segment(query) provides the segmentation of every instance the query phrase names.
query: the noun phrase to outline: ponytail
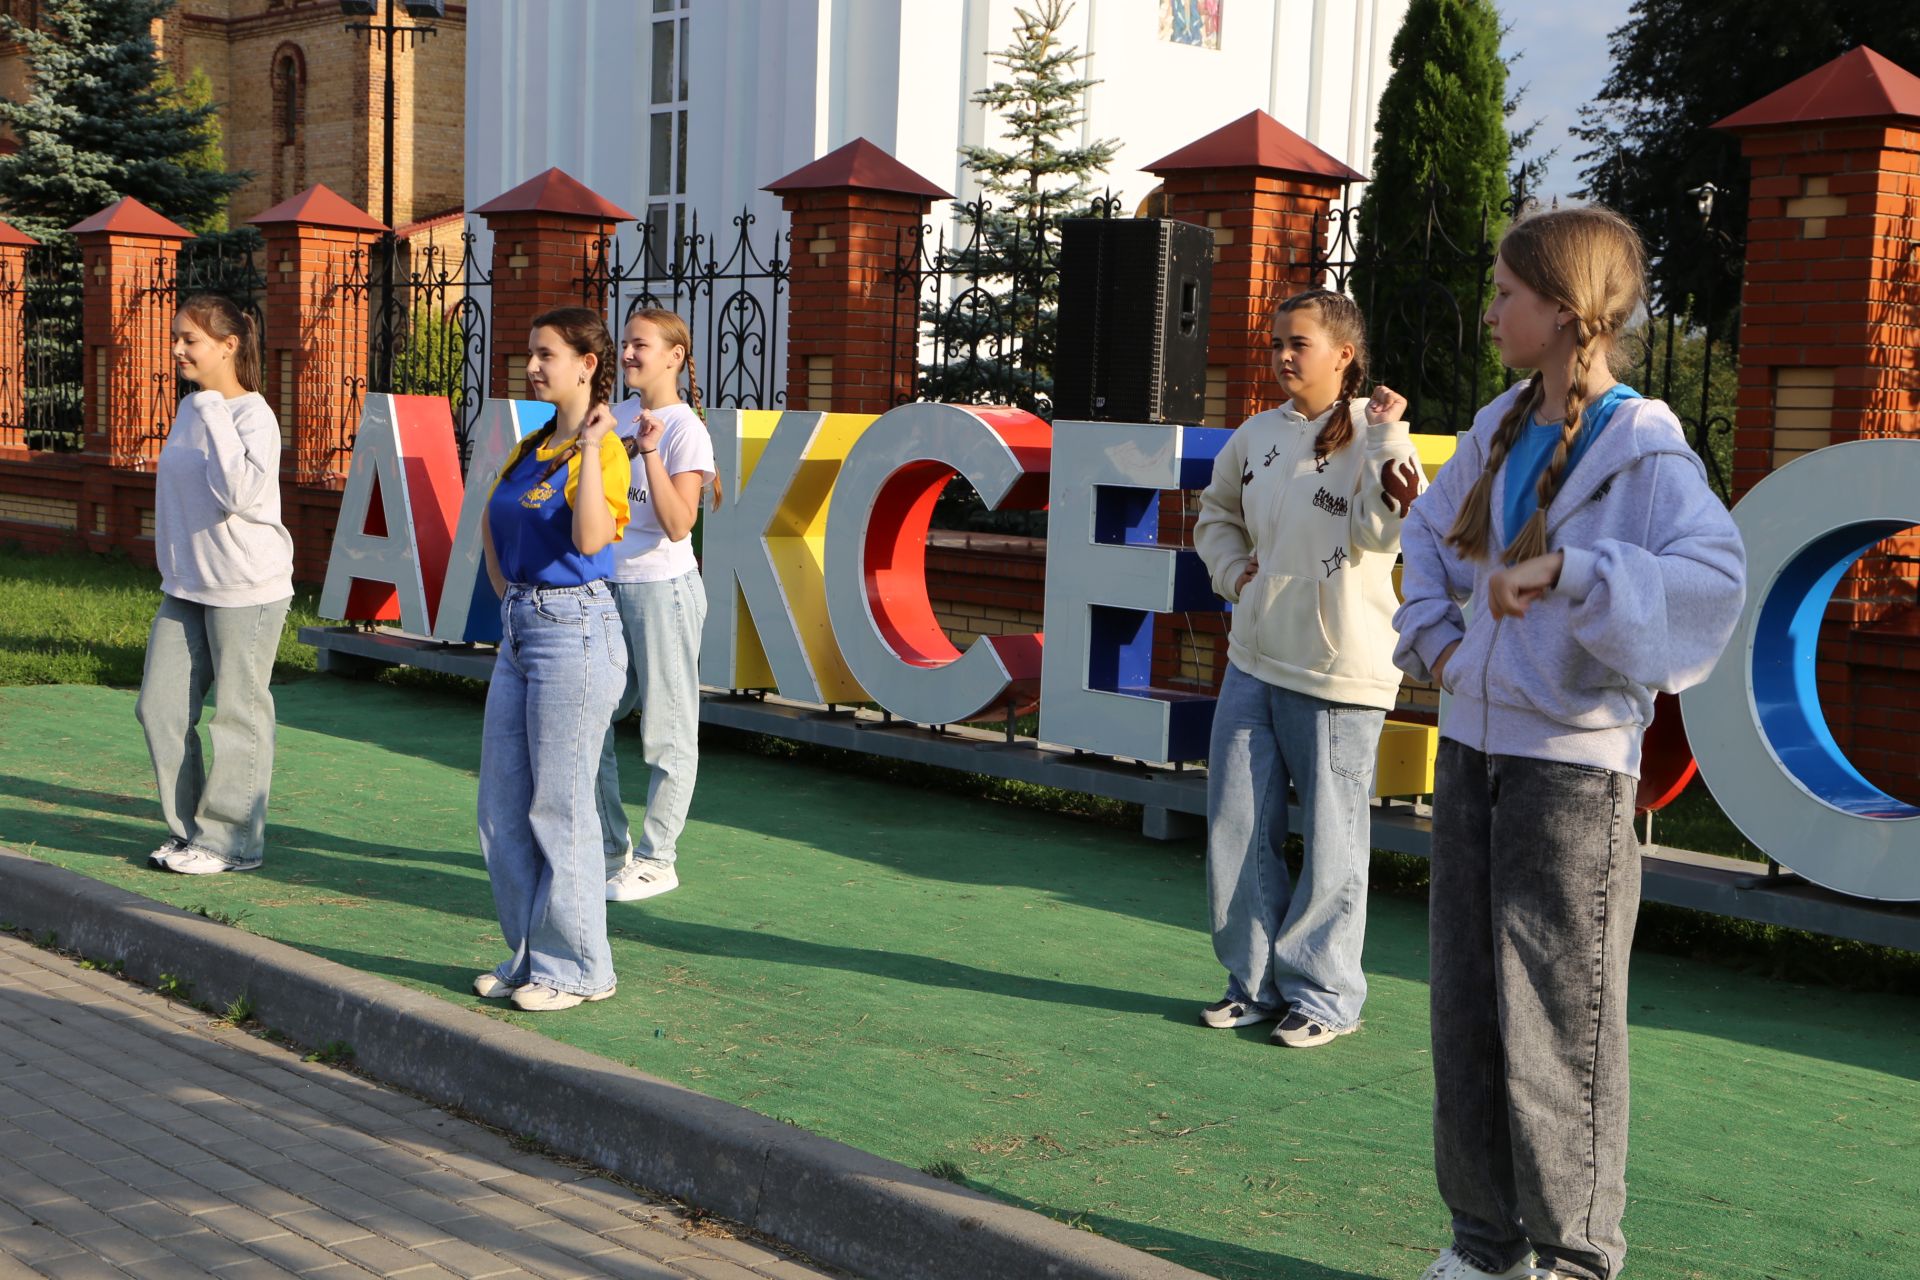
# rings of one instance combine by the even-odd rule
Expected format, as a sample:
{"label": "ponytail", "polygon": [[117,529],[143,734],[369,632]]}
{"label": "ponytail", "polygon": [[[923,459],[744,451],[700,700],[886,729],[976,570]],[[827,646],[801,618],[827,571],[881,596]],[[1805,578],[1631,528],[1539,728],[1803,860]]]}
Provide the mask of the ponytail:
{"label": "ponytail", "polygon": [[202,292],[189,297],[178,307],[178,312],[215,340],[236,337],[238,341],[234,356],[234,372],[239,385],[247,392],[258,392],[261,384],[261,342],[258,322],[250,311],[221,295]]}

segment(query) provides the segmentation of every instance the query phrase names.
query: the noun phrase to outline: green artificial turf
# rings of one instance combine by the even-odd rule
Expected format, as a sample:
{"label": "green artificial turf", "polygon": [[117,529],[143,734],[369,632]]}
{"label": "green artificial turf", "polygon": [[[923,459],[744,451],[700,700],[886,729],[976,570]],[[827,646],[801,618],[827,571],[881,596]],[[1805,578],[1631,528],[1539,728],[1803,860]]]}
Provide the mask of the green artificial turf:
{"label": "green artificial turf", "polygon": [[[178,878],[143,867],[161,832],[130,690],[69,686],[0,688],[0,842],[491,1014],[910,1165],[930,1168],[1206,1272],[1230,1277],[1415,1277],[1447,1235],[1431,1179],[1425,910],[1416,899],[1375,894],[1366,955],[1372,987],[1363,1032],[1312,1053],[1269,1048],[1262,1028],[1218,1033],[1192,1021],[1222,985],[1204,930],[1203,876],[1195,845],[1162,846],[1110,826],[723,748],[707,750],[681,861],[683,888],[658,900],[609,907],[620,996],[557,1016],[504,1013],[467,995],[467,982],[501,955],[472,825],[481,707],[471,695],[313,677],[278,686],[280,737],[266,867],[248,875]],[[1920,1004],[1908,997],[1793,985],[1680,958],[1641,954],[1634,961],[1634,1089],[1629,1274],[1647,1277],[1890,1277],[1911,1275],[1920,1226]],[[645,796],[635,736],[622,733],[627,796]]]}

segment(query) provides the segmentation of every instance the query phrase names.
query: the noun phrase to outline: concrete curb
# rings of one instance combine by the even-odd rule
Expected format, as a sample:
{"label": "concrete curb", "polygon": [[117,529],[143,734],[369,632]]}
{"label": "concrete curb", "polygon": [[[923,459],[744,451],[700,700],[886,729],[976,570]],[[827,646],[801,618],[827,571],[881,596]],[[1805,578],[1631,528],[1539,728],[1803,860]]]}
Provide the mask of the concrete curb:
{"label": "concrete curb", "polygon": [[[441,1000],[0,847],[0,919],[40,934],[53,930],[61,947],[97,960],[121,960],[128,975],[151,986],[165,973],[190,984],[195,1000],[218,1007],[247,995],[262,1022],[308,1045],[348,1042],[357,1067],[380,1079],[626,1177],[760,1230],[823,1262],[866,1276],[900,1280],[1203,1280],[1199,1273],[604,1059]],[[539,1090],[513,1087],[537,1076]]]}

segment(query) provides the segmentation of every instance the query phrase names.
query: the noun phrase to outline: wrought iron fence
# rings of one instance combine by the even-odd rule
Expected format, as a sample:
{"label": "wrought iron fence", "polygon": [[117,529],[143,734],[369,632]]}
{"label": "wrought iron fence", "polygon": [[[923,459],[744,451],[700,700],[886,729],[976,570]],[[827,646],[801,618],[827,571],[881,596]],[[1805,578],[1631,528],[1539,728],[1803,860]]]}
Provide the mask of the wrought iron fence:
{"label": "wrought iron fence", "polygon": [[699,372],[702,403],[716,407],[775,408],[784,404],[782,308],[790,283],[790,230],[769,229],[759,246],[754,243],[755,215],[745,209],[733,218],[730,238],[702,231],[697,210],[685,235],[663,234],[664,224],[641,222],[633,254],[618,236],[603,237],[594,245],[576,282],[584,305],[604,310],[616,343],[627,319],[637,310],[655,308],[673,311],[686,321],[696,348],[691,363]]}
{"label": "wrought iron fence", "polygon": [[317,368],[309,383],[324,399],[331,443],[314,470],[328,475],[338,471],[353,449],[366,392],[443,396],[448,400],[463,470],[470,458],[472,429],[489,391],[491,271],[482,267],[474,250],[476,235],[463,230],[458,248],[429,243],[416,248],[390,234],[368,248],[344,255],[335,270],[316,283],[315,303],[325,331],[306,357]]}
{"label": "wrought iron fence", "polygon": [[1393,242],[1362,234],[1360,203],[1327,210],[1316,228],[1311,275],[1330,289],[1351,295],[1366,314],[1373,373],[1408,398],[1408,420],[1417,432],[1456,433],[1470,427],[1475,410],[1511,381],[1492,353],[1481,317],[1490,298],[1498,238],[1507,223],[1528,204],[1525,191],[1517,189],[1498,205],[1478,209],[1470,233],[1449,232],[1450,195],[1444,183],[1434,182],[1420,196],[1425,212],[1415,231]]}
{"label": "wrought iron fence", "polygon": [[253,317],[257,333],[264,333],[264,277],[253,260],[257,236],[219,236],[185,242],[176,254],[156,253],[124,287],[137,348],[146,352],[143,377],[110,383],[105,409],[111,451],[116,465],[141,465],[155,455],[169,430],[180,400],[194,391],[194,385],[179,376],[172,360],[172,321],[181,301],[197,294],[213,294],[227,298]]}
{"label": "wrought iron fence", "polygon": [[[893,339],[889,344],[889,375],[892,385],[904,385],[903,349],[918,352],[910,388],[899,399],[1013,404],[1050,419],[1057,308],[1059,225],[1069,217],[1114,217],[1121,201],[1109,192],[1086,205],[1055,206],[1042,199],[1023,215],[1001,210],[985,199],[955,204],[953,226],[922,223],[898,237],[890,276],[894,291]],[[916,337],[912,346],[902,340],[910,331]]]}
{"label": "wrought iron fence", "polygon": [[[1419,432],[1457,433],[1468,428],[1477,409],[1512,381],[1513,373],[1500,367],[1481,318],[1490,299],[1499,236],[1512,219],[1532,208],[1531,197],[1518,187],[1497,206],[1480,209],[1475,230],[1463,243],[1448,231],[1442,211],[1449,196],[1444,184],[1433,183],[1422,196],[1426,213],[1417,231],[1394,244],[1371,241],[1360,233],[1358,204],[1328,212],[1317,231],[1314,271],[1327,287],[1352,295],[1366,313],[1375,375],[1409,397],[1408,419]],[[1723,500],[1730,494],[1733,415],[1737,389],[1737,308],[1719,328],[1695,323],[1694,314],[1713,315],[1713,297],[1655,305],[1631,325],[1620,348],[1628,380],[1644,394],[1665,400],[1676,414]],[[1720,234],[1703,224],[1702,239]],[[1737,277],[1722,286],[1739,290]]]}
{"label": "wrought iron fence", "polygon": [[72,245],[52,241],[28,250],[24,274],[18,283],[22,345],[4,349],[22,351],[22,368],[16,371],[18,400],[7,400],[22,407],[22,440],[28,449],[71,452],[84,448],[83,357],[79,255]]}

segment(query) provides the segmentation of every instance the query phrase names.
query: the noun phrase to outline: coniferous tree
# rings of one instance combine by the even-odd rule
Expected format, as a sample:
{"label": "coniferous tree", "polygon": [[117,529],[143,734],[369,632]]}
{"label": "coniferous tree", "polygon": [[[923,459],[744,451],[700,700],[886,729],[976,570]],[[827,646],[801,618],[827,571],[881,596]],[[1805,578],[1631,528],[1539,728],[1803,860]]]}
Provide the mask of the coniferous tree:
{"label": "coniferous tree", "polygon": [[217,139],[216,106],[210,101],[188,102],[166,77],[151,32],[152,23],[172,10],[174,0],[43,0],[39,25],[30,28],[9,16],[0,17],[0,35],[23,46],[30,79],[21,100],[0,99],[0,120],[18,140],[18,151],[0,158],[0,197],[8,219],[33,235],[56,234],[122,196],[132,196],[185,226],[202,226],[223,214],[228,197],[252,176],[206,165],[205,154],[210,128]]}
{"label": "coniferous tree", "polygon": [[[1573,134],[1590,148],[1578,155],[1587,195],[1619,210],[1635,223],[1648,243],[1653,288],[1660,308],[1689,313],[1723,340],[1731,335],[1744,256],[1749,168],[1736,137],[1712,130],[1712,124],[1860,45],[1920,75],[1920,7],[1911,0],[1635,0],[1627,22],[1610,34],[1611,72]],[[1703,226],[1697,193],[1708,182],[1715,188],[1712,216]]]}
{"label": "coniferous tree", "polygon": [[1391,73],[1381,98],[1372,171],[1357,211],[1357,260],[1347,283],[1369,318],[1373,378],[1409,396],[1416,428],[1458,429],[1502,382],[1498,361],[1481,333],[1488,266],[1479,251],[1502,234],[1511,197],[1507,70],[1500,52],[1501,24],[1492,0],[1412,0],[1390,50]]}
{"label": "coniferous tree", "polygon": [[218,151],[219,127],[209,83],[203,98],[173,83],[157,55],[151,24],[172,10],[174,0],[43,0],[34,26],[0,14],[0,36],[22,47],[29,79],[20,99],[0,99],[0,120],[16,140],[17,150],[0,158],[0,214],[43,244],[27,280],[28,358],[36,373],[28,388],[29,444],[68,448],[78,443],[80,272],[69,227],[127,195],[192,229],[213,229],[223,223],[227,198],[251,176],[227,170]]}
{"label": "coniferous tree", "polygon": [[1030,8],[1017,8],[1014,42],[992,58],[1010,74],[972,97],[1004,121],[1006,149],[968,145],[960,149],[968,168],[978,175],[986,208],[971,242],[946,255],[942,270],[980,279],[977,289],[954,288],[950,297],[929,308],[936,335],[936,362],[923,370],[923,392],[930,400],[1007,402],[1030,408],[1051,392],[1057,284],[1058,222],[1091,213],[1095,181],[1118,150],[1118,140],[1099,140],[1086,145],[1066,144],[1083,125],[1083,95],[1096,81],[1073,75],[1080,52],[1059,36],[1072,7],[1068,0],[1040,0]]}

